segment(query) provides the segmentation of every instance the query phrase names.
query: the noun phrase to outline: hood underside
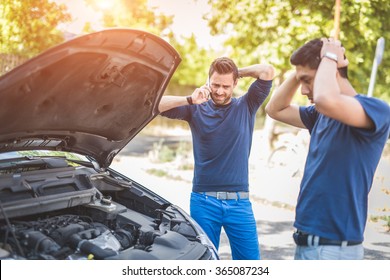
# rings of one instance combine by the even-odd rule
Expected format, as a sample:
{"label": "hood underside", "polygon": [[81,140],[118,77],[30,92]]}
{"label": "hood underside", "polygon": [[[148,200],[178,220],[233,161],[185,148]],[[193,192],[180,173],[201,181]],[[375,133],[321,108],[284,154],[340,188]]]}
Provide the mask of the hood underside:
{"label": "hood underside", "polygon": [[139,30],[123,29],[110,29],[82,36],[66,42],[51,49],[19,66],[0,78],[0,152],[43,149],[75,152],[93,157],[102,169],[107,168],[116,154],[147,124],[158,114],[158,104],[173,74],[181,60],[179,55],[167,42],[156,36]]}

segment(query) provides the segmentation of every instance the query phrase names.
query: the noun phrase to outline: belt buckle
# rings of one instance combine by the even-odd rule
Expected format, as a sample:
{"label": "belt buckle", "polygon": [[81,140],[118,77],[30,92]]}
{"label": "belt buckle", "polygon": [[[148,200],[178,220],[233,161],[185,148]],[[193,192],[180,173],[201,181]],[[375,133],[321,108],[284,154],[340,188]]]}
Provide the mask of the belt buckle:
{"label": "belt buckle", "polygon": [[216,194],[216,198],[220,200],[226,200],[227,198],[227,193],[225,192],[217,192]]}

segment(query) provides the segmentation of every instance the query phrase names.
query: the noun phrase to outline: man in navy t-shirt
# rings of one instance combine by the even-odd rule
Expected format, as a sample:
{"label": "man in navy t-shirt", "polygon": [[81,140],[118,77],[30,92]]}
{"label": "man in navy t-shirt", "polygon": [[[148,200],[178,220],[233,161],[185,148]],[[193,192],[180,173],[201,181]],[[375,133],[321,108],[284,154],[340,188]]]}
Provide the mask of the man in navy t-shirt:
{"label": "man in navy t-shirt", "polygon": [[[238,69],[234,62],[230,58],[223,57],[215,60],[209,68],[209,83],[197,89],[189,97],[174,96],[163,96],[158,108],[162,115],[169,118],[188,121],[192,133],[194,158],[195,164],[190,206],[191,215],[200,225],[218,250],[221,230],[223,226],[229,239],[233,259],[260,259],[260,253],[257,235],[256,223],[249,198],[248,165],[256,113],[270,92],[274,75],[274,70],[272,66],[264,64],[257,64]],[[247,93],[238,98],[232,98],[233,91],[237,84],[239,77],[251,77],[256,79],[251,85]]]}
{"label": "man in navy t-shirt", "polygon": [[[299,127],[308,129],[311,136],[310,145],[300,189],[296,210],[294,241],[297,245],[294,259],[364,259],[364,250],[362,244],[367,215],[367,206],[368,194],[371,188],[375,171],[379,162],[384,147],[389,136],[390,122],[390,106],[383,101],[358,94],[348,80],[347,71],[348,61],[344,54],[345,50],[339,41],[332,39],[314,39],[296,50],[290,58],[291,63],[296,66],[295,72],[276,90],[266,108],[266,112],[274,119]],[[292,98],[300,85],[301,91],[314,105],[301,107],[291,104]]]}

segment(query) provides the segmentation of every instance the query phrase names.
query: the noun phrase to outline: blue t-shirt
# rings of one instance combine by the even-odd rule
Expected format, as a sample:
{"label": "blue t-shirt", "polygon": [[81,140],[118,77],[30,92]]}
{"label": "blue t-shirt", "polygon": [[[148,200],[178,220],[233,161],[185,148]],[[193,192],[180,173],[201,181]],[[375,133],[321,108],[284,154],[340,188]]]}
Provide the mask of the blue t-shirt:
{"label": "blue t-shirt", "polygon": [[194,162],[195,160],[193,183],[193,192],[216,191],[248,191],[249,187],[248,178],[248,162],[251,146],[256,112],[267,97],[270,91],[272,85],[272,81],[265,81],[257,79],[251,85],[247,93],[239,98],[233,98],[229,104],[222,106],[218,106],[211,100],[199,105],[188,105],[177,107],[160,114],[171,119],[181,119],[188,122],[192,133]]}
{"label": "blue t-shirt", "polygon": [[318,113],[314,106],[300,107],[300,115],[303,122],[311,134],[310,144],[296,209],[295,227],[303,231],[326,238],[336,240],[363,241],[363,235],[367,217],[367,206],[368,194],[372,186],[374,174],[380,159],[385,144],[389,136],[390,122],[390,107],[383,101],[358,94],[355,98],[360,102],[366,113],[374,123],[374,129],[370,130],[352,127]]}

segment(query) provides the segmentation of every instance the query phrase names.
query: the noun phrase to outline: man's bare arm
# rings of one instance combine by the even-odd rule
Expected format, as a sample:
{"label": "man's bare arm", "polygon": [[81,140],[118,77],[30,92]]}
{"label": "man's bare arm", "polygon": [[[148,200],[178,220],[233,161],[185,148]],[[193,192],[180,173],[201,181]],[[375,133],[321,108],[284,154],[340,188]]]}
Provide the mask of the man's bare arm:
{"label": "man's bare arm", "polygon": [[249,66],[243,67],[238,69],[239,75],[239,77],[252,77],[257,79],[268,80],[272,80],[274,77],[274,70],[273,66],[266,64],[255,64]]}
{"label": "man's bare arm", "polygon": [[325,57],[322,60],[316,74],[313,90],[313,98],[317,111],[331,118],[351,126],[370,129],[375,125],[365,112],[362,106],[354,96],[356,93],[352,86],[347,79],[340,76],[337,69],[348,65],[348,60],[344,58],[344,48],[341,47],[341,43],[332,39],[323,39],[324,44],[321,51],[321,57],[327,52],[335,53],[338,57],[337,62]]}
{"label": "man's bare arm", "polygon": [[279,121],[301,128],[305,128],[305,127],[300,117],[299,110],[299,106],[292,104],[291,105],[292,99],[300,84],[300,83],[296,78],[296,73],[294,72],[275,90],[272,96],[265,109],[267,114],[272,118]]}
{"label": "man's bare arm", "polygon": [[[192,104],[200,104],[207,101],[209,97],[211,90],[207,85],[202,86],[202,87],[195,89],[191,96],[167,96],[163,96],[159,104],[159,109],[160,113],[180,106]],[[190,104],[188,99],[190,97]]]}

